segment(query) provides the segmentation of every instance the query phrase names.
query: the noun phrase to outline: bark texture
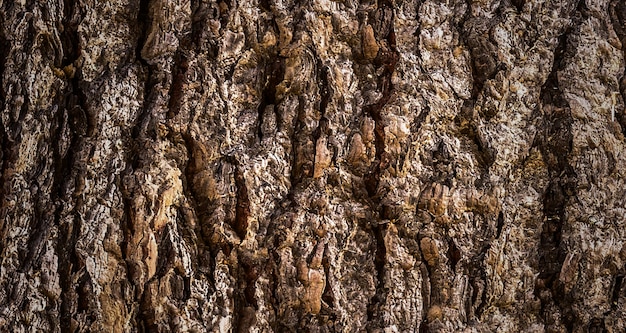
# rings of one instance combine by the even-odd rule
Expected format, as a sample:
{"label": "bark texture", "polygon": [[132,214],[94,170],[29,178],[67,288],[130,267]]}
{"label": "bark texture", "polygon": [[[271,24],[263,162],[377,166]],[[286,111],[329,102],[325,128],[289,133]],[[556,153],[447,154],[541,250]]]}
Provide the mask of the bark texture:
{"label": "bark texture", "polygon": [[579,332],[626,332],[626,189],[625,112],[626,3],[620,0],[111,0],[0,0],[0,177],[0,330],[16,332]]}

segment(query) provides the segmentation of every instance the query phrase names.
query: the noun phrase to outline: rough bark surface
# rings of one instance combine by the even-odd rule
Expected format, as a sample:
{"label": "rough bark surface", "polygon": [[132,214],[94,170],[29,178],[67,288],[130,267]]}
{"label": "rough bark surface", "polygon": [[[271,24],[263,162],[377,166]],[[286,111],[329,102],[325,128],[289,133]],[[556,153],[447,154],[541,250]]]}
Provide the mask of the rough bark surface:
{"label": "rough bark surface", "polygon": [[0,0],[0,330],[16,332],[526,332],[626,332],[626,117],[625,108],[626,3],[621,0],[131,0]]}

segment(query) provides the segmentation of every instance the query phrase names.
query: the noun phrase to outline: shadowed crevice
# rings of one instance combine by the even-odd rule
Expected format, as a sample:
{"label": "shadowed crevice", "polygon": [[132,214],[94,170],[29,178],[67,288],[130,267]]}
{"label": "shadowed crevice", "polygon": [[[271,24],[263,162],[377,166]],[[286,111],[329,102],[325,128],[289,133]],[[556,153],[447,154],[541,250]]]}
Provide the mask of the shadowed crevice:
{"label": "shadowed crevice", "polygon": [[184,94],[183,88],[186,83],[186,75],[189,65],[187,57],[184,51],[179,50],[176,54],[174,60],[173,73],[172,80],[169,91],[168,112],[167,116],[171,119],[178,115],[180,111]]}
{"label": "shadowed crevice", "polygon": [[[207,167],[202,159],[200,144],[193,139],[189,134],[183,133],[182,136],[188,156],[187,163],[183,170],[183,190],[190,204],[191,208],[197,219],[195,225],[194,233],[196,237],[197,254],[195,258],[196,262],[195,270],[195,274],[205,276],[210,282],[212,286],[215,286],[213,273],[216,268],[215,258],[221,249],[225,255],[230,255],[231,246],[221,238],[217,240],[213,240],[212,235],[212,230],[213,226],[209,223],[210,216],[214,210],[214,206],[203,190],[202,182],[199,178],[199,174],[204,171],[202,168]],[[195,218],[190,215],[189,219]]]}
{"label": "shadowed crevice", "polygon": [[[85,176],[75,169],[77,163],[75,155],[83,141],[82,137],[94,135],[96,130],[95,116],[89,114],[87,106],[87,98],[82,88],[83,83],[80,77],[80,68],[75,68],[76,62],[80,58],[81,48],[78,27],[80,5],[79,1],[65,0],[64,5],[63,32],[61,33],[62,53],[61,65],[68,81],[68,90],[60,97],[58,105],[63,106],[58,113],[52,136],[54,144],[53,157],[53,167],[54,171],[51,201],[56,202],[67,201],[66,185],[74,178],[79,179]],[[59,258],[59,264],[58,268],[61,291],[61,300],[60,313],[61,331],[70,331],[71,321],[77,314],[90,312],[89,299],[91,282],[88,277],[79,272],[85,266],[76,251],[76,244],[78,240],[80,229],[80,219],[76,211],[82,204],[82,200],[78,199],[68,212],[63,205],[58,205],[54,213],[54,222],[59,228],[58,242],[56,250]],[[87,316],[87,323],[96,319],[92,316]],[[63,142],[69,142],[66,148],[62,147]]]}
{"label": "shadowed crevice", "polygon": [[63,25],[63,29],[60,35],[61,42],[63,50],[63,57],[61,61],[61,66],[64,67],[73,64],[80,54],[81,50],[80,47],[78,31],[79,19],[80,15],[77,15],[79,10],[80,2],[76,0],[64,0],[63,17],[62,21]]}
{"label": "shadowed crevice", "polygon": [[511,4],[516,8],[518,13],[520,13],[524,10],[523,9],[524,4],[525,6],[526,0],[511,0]]}
{"label": "shadowed crevice", "polygon": [[149,65],[146,61],[142,56],[142,51],[144,47],[147,37],[149,28],[152,23],[152,19],[150,11],[150,6],[151,0],[139,0],[139,6],[137,14],[137,19],[136,21],[137,25],[138,35],[137,43],[135,49],[135,57],[144,67]]}
{"label": "shadowed crevice", "polygon": [[59,283],[61,289],[60,314],[61,332],[70,332],[72,318],[77,314],[78,308],[78,297],[75,290],[76,288],[74,278],[76,273],[82,266],[78,259],[75,249],[75,245],[78,238],[79,228],[78,217],[71,217],[72,221],[68,223],[61,222],[61,216],[60,208],[58,208],[55,217],[59,230],[59,235],[57,248],[59,267],[58,265]]}
{"label": "shadowed crevice", "polygon": [[611,309],[614,310],[616,309],[619,303],[620,298],[622,298],[622,293],[623,295],[622,289],[624,278],[624,274],[617,274],[613,282],[611,297]]}
{"label": "shadowed crevice", "polygon": [[[5,123],[0,120],[0,203],[5,202],[5,187],[8,186],[6,177],[5,176],[5,170],[17,157],[13,150],[13,141],[9,138],[9,134],[5,127]],[[0,110],[5,110],[8,106],[4,79],[7,60],[11,50],[11,43],[2,33],[0,28]],[[6,238],[8,230],[5,230],[5,222],[4,209],[0,208],[0,254],[3,253],[4,247],[4,241]],[[0,14],[0,25],[4,26],[4,17]],[[4,3],[0,9],[0,10],[4,10]]]}
{"label": "shadowed crevice", "polygon": [[275,57],[266,64],[264,69],[266,81],[263,84],[260,103],[257,109],[258,118],[257,134],[261,142],[263,139],[263,117],[268,107],[272,107],[276,117],[277,122],[277,126],[280,126],[279,115],[277,109],[278,102],[276,96],[277,94],[276,89],[279,84],[284,80],[285,68],[284,58],[275,55]]}
{"label": "shadowed crevice", "polygon": [[[609,14],[613,28],[621,43],[621,49],[624,59],[626,59],[626,2],[619,0],[614,0],[609,7]],[[619,90],[621,97],[621,110],[618,109],[614,111],[616,119],[620,125],[623,134],[626,135],[626,66],[625,66],[621,76],[618,81],[619,83]]]}
{"label": "shadowed crevice", "polygon": [[452,238],[451,237],[448,241],[448,257],[450,261],[451,271],[455,273],[458,262],[461,260],[462,256],[461,252],[457,246]]}
{"label": "shadowed crevice", "polygon": [[317,162],[316,158],[317,152],[317,145],[319,140],[322,135],[330,135],[329,124],[329,120],[326,116],[326,110],[333,93],[333,90],[329,81],[329,68],[323,65],[321,60],[316,54],[317,65],[316,63],[318,80],[320,120],[319,119],[317,128],[313,132],[313,144],[314,150],[313,161],[314,169]]}
{"label": "shadowed crevice", "polygon": [[253,259],[250,255],[240,252],[239,255],[239,267],[238,289],[234,298],[234,312],[235,316],[234,321],[233,332],[238,332],[242,333],[249,332],[251,328],[256,322],[256,313],[259,307],[256,295],[256,282],[259,277],[261,269],[259,262]]}
{"label": "shadowed crevice", "polygon": [[490,19],[485,17],[474,17],[471,10],[472,6],[472,1],[468,0],[464,19],[462,20],[463,24],[459,28],[461,39],[469,51],[470,55],[470,67],[473,85],[472,84],[471,99],[475,101],[483,90],[486,81],[494,78],[498,71],[499,63],[497,59],[497,47],[489,37],[490,31],[500,20],[500,16],[497,15]]}
{"label": "shadowed crevice", "polygon": [[372,227],[375,243],[375,249],[374,264],[376,272],[376,277],[377,281],[375,294],[370,300],[370,302],[367,307],[367,313],[368,321],[371,322],[380,316],[381,311],[380,306],[385,302],[387,295],[387,289],[385,286],[386,264],[387,260],[387,249],[385,244],[384,237],[387,228],[387,224],[380,224]]}
{"label": "shadowed crevice", "polygon": [[325,282],[326,283],[324,289],[322,296],[322,300],[327,304],[330,311],[330,317],[334,319],[337,317],[336,313],[334,312],[335,304],[335,296],[332,289],[331,284],[331,268],[329,256],[329,252],[328,247],[326,247],[324,253],[322,260],[322,266],[324,270],[324,273],[326,277]]}
{"label": "shadowed crevice", "polygon": [[496,229],[496,239],[500,237],[502,230],[504,226],[504,216],[502,212],[502,211],[498,213]]}
{"label": "shadowed crevice", "polygon": [[239,161],[233,156],[225,156],[224,160],[232,165],[234,169],[233,177],[235,185],[235,199],[236,197],[235,216],[234,221],[231,222],[231,226],[242,242],[245,238],[248,230],[248,221],[250,214],[250,202],[248,194],[248,189],[242,167]]}
{"label": "shadowed crevice", "polygon": [[248,220],[250,213],[250,201],[248,195],[248,189],[244,175],[240,165],[236,162],[234,178],[236,189],[236,204],[235,219],[233,228],[242,241],[245,239],[248,229]]}
{"label": "shadowed crevice", "polygon": [[[6,97],[4,77],[4,73],[6,65],[7,60],[11,50],[11,43],[5,36],[0,33],[0,104],[1,110],[4,110],[6,105]],[[2,22],[1,18],[0,22]]]}
{"label": "shadowed crevice", "polygon": [[385,138],[384,125],[382,115],[382,111],[393,95],[394,88],[392,81],[392,77],[399,59],[399,54],[395,47],[395,33],[392,27],[386,39],[390,48],[390,51],[380,51],[373,63],[379,68],[382,69],[382,73],[379,77],[378,82],[378,86],[382,96],[376,103],[364,106],[363,111],[374,120],[375,125],[374,130],[375,160],[374,166],[370,172],[365,176],[365,183],[367,191],[370,197],[376,196],[381,172],[388,167],[390,162],[388,154],[385,151]]}
{"label": "shadowed crevice", "polygon": [[[295,203],[293,199],[294,191],[298,185],[307,177],[312,177],[313,173],[313,158],[307,161],[307,153],[309,150],[307,144],[307,137],[309,134],[303,120],[306,117],[305,112],[305,97],[301,95],[302,96],[298,96],[298,104],[291,137],[291,146],[290,161],[291,159],[290,187],[288,196],[294,205]],[[313,149],[311,156],[314,156],[315,152]]]}
{"label": "shadowed crevice", "polygon": [[574,316],[571,309],[571,300],[565,292],[563,286],[559,281],[559,276],[567,251],[562,242],[564,228],[567,220],[566,210],[570,197],[575,197],[576,181],[576,175],[573,168],[569,163],[573,140],[572,127],[573,120],[569,105],[560,88],[558,73],[565,65],[566,53],[569,46],[567,42],[567,33],[560,36],[555,50],[552,70],[542,88],[540,96],[544,117],[543,133],[537,137],[538,145],[549,173],[550,181],[543,198],[544,221],[540,235],[538,276],[535,288],[535,295],[541,300],[541,314],[548,325],[554,324],[548,305],[553,302],[561,309],[561,323],[570,330],[574,324]]}
{"label": "shadowed crevice", "polygon": [[[0,120],[0,193],[0,202],[5,202],[5,198],[8,185],[7,178],[5,175],[6,168],[17,158],[16,154],[12,152],[14,150],[3,124]],[[9,225],[5,224],[6,210],[0,207],[0,254],[3,253],[5,246],[5,241],[7,237]]]}
{"label": "shadowed crevice", "polygon": [[207,51],[210,58],[215,58],[219,50],[218,43],[212,38],[206,38],[209,37],[213,37],[209,29],[207,29],[207,23],[212,18],[210,14],[212,10],[211,6],[207,2],[199,0],[191,0],[191,9],[192,13],[191,18],[191,32],[190,41],[194,45],[196,50],[200,52],[205,50],[205,43],[209,43]]}
{"label": "shadowed crevice", "polygon": [[483,266],[474,274],[474,277],[470,278],[470,284],[472,288],[471,303],[470,309],[473,309],[473,313],[476,318],[480,319],[482,315],[487,304],[487,298],[486,300],[487,292],[485,286],[485,282],[487,278]]}
{"label": "shadowed crevice", "polygon": [[[363,112],[374,120],[374,136],[375,160],[372,168],[364,177],[365,187],[370,198],[376,206],[375,209],[379,210],[379,219],[386,219],[384,206],[379,208],[381,198],[377,195],[381,174],[390,164],[390,157],[386,150],[384,123],[382,112],[384,108],[393,96],[394,88],[392,77],[400,57],[396,47],[396,37],[394,27],[394,17],[393,4],[387,0],[382,0],[378,2],[379,8],[375,16],[379,21],[372,22],[377,39],[385,41],[372,63],[378,69],[379,73],[377,85],[381,96],[377,102],[364,106]],[[369,324],[382,325],[381,307],[386,301],[388,291],[385,285],[386,275],[387,251],[384,237],[388,226],[386,223],[377,223],[378,218],[370,225],[375,243],[374,265],[376,270],[377,283],[375,292],[367,307],[367,316]]]}
{"label": "shadowed crevice", "polygon": [[[149,28],[152,23],[152,19],[150,11],[150,4],[151,0],[140,0],[137,15],[137,22],[138,37],[135,49],[135,59],[141,64],[145,74],[144,85],[143,90],[142,109],[132,130],[132,138],[137,139],[148,134],[153,138],[156,138],[156,131],[151,124],[152,121],[150,111],[152,100],[153,88],[158,81],[153,74],[154,68],[143,58],[142,53],[147,37]],[[136,165],[132,167],[136,170]]]}

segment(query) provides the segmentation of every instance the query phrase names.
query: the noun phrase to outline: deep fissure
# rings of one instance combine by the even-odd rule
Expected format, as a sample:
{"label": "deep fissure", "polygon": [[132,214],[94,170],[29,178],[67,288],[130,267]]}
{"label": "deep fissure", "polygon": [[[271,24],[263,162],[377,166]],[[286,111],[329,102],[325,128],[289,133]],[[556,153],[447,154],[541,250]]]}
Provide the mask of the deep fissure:
{"label": "deep fissure", "polygon": [[[547,311],[546,303],[553,302],[561,309],[562,322],[570,331],[573,326],[573,316],[569,309],[569,301],[559,280],[559,276],[566,254],[566,250],[561,241],[564,227],[567,219],[566,208],[570,197],[575,196],[575,173],[569,162],[573,139],[572,128],[573,119],[568,104],[561,91],[557,72],[562,69],[568,45],[566,32],[560,36],[554,54],[552,70],[542,88],[540,96],[544,113],[544,129],[543,136],[539,138],[539,148],[546,163],[551,180],[544,195],[543,203],[544,221],[541,232],[539,248],[539,274],[535,291],[542,304],[542,314],[547,322],[550,315]],[[547,289],[549,293],[541,293]],[[550,294],[549,298],[543,297]]]}
{"label": "deep fissure", "polygon": [[[390,159],[385,150],[385,133],[382,113],[383,109],[391,99],[394,91],[392,76],[399,60],[399,53],[396,47],[396,39],[393,21],[394,16],[393,5],[388,1],[380,1],[378,5],[380,16],[385,18],[385,13],[389,14],[388,30],[383,37],[388,49],[381,49],[372,63],[382,71],[378,78],[378,86],[382,95],[376,103],[364,106],[363,112],[374,120],[374,134],[375,160],[373,168],[364,178],[365,186],[369,196],[376,206],[380,205],[380,199],[377,195],[378,188],[382,171],[389,166]],[[375,293],[367,307],[367,316],[370,323],[379,317],[379,306],[385,302],[387,295],[385,284],[387,253],[384,236],[388,227],[386,223],[374,223],[371,227],[375,244],[374,264],[376,271],[377,281]],[[383,210],[380,206],[379,219],[384,219]],[[383,26],[385,22],[376,22]]]}

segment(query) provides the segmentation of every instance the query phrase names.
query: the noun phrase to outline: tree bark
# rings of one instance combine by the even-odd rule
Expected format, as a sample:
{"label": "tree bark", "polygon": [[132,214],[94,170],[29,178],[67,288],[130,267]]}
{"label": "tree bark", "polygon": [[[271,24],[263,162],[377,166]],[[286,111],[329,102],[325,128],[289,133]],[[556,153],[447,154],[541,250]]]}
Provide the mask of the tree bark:
{"label": "tree bark", "polygon": [[0,1],[0,145],[0,326],[2,331],[31,332],[599,332],[626,332],[626,202],[625,105],[626,6],[623,0],[308,0],[62,0]]}

